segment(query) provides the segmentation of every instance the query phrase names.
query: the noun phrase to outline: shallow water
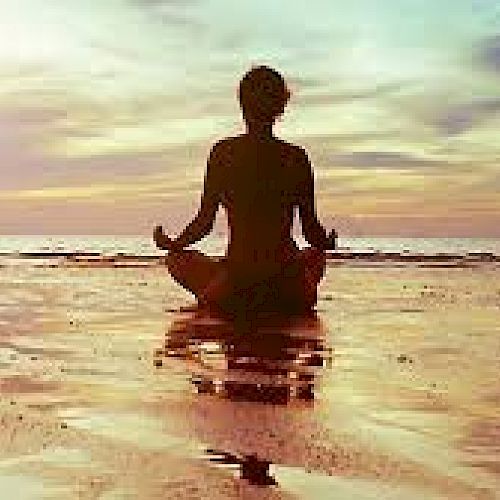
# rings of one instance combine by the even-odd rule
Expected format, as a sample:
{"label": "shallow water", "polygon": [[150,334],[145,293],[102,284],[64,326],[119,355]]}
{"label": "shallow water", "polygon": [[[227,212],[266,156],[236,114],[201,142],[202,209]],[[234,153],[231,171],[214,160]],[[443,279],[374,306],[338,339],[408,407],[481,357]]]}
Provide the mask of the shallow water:
{"label": "shallow water", "polygon": [[11,498],[176,498],[495,499],[500,494],[500,384],[500,301],[499,268],[493,264],[444,268],[331,265],[321,286],[317,318],[301,321],[270,321],[233,325],[180,309],[191,303],[189,295],[170,281],[162,267],[36,267],[25,262],[0,268],[0,443],[0,487]]}

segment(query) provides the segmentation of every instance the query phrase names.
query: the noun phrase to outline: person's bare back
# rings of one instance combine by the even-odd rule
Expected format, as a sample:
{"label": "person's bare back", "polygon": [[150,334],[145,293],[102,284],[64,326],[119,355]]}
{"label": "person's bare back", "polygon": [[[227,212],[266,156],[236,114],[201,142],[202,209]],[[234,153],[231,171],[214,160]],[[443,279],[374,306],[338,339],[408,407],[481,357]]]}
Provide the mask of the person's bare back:
{"label": "person's bare back", "polygon": [[214,207],[220,204],[226,209],[229,227],[228,263],[232,271],[240,275],[246,273],[259,276],[275,274],[288,261],[295,257],[298,250],[291,234],[295,207],[298,207],[306,238],[314,246],[323,246],[327,236],[315,216],[312,172],[307,156],[303,149],[271,136],[267,137],[245,134],[221,141],[214,146],[209,159],[205,183],[204,197]]}
{"label": "person's bare back", "polygon": [[[196,295],[201,302],[213,303],[225,309],[232,308],[231,302],[236,296],[255,299],[255,289],[259,289],[259,304],[263,305],[271,297],[294,307],[310,309],[316,301],[316,287],[323,274],[325,258],[324,251],[335,246],[335,231],[329,238],[316,215],[312,169],[305,150],[274,137],[272,129],[276,119],[283,111],[289,94],[280,75],[266,66],[251,69],[240,83],[240,100],[247,129],[245,134],[223,140],[214,145],[209,156],[199,211],[193,220],[174,241],[164,235],[160,225],[155,231],[154,238],[159,247],[169,250],[169,271],[176,280]],[[217,263],[198,252],[183,250],[210,232],[220,205],[227,211],[229,227],[229,241],[227,255],[223,263]],[[300,252],[291,235],[294,215],[297,207],[304,236],[313,248]]]}

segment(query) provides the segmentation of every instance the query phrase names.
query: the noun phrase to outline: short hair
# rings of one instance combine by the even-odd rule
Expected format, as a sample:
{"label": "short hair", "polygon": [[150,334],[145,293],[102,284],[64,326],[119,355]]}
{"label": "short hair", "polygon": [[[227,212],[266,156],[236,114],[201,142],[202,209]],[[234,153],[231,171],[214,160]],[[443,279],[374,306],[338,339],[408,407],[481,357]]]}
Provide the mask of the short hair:
{"label": "short hair", "polygon": [[290,93],[281,74],[275,70],[266,66],[258,66],[250,69],[242,78],[239,85],[239,97],[240,103],[245,119],[262,122],[273,122],[278,116],[282,114],[290,96]]}

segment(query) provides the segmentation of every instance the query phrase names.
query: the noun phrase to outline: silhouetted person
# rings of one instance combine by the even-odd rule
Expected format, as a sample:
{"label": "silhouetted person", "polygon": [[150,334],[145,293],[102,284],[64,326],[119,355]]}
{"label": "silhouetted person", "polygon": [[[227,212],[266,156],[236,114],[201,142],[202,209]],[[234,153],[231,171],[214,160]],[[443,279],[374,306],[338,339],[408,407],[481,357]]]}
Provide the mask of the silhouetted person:
{"label": "silhouetted person", "polygon": [[[201,305],[213,306],[223,311],[233,313],[261,310],[273,310],[302,313],[314,307],[317,297],[317,286],[324,273],[325,251],[335,247],[335,231],[329,238],[316,216],[312,168],[305,150],[273,136],[273,126],[277,118],[283,113],[289,97],[289,92],[281,75],[271,68],[260,66],[251,69],[240,82],[239,97],[247,133],[219,141],[213,147],[209,156],[200,208],[194,219],[175,240],[164,234],[161,225],[155,229],[154,238],[158,247],[169,251],[167,259],[168,269],[175,280],[195,295]],[[218,262],[197,251],[185,249],[211,232],[219,204],[226,208],[230,230],[228,251],[225,259]],[[304,235],[311,247],[300,251],[291,236],[295,206],[298,210]]]}

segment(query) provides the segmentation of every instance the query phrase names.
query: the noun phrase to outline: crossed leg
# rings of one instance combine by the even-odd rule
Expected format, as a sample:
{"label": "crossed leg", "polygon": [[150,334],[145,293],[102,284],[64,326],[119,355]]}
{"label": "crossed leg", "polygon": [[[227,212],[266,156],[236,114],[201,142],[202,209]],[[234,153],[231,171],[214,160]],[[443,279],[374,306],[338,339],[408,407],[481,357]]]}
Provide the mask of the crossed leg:
{"label": "crossed leg", "polygon": [[300,309],[310,310],[316,305],[317,299],[317,288],[324,275],[326,264],[326,257],[323,251],[313,248],[308,248],[297,252],[295,258],[284,267],[282,272],[283,278],[281,292],[286,302],[287,298]]}
{"label": "crossed leg", "polygon": [[246,288],[235,288],[231,282],[227,266],[225,261],[218,261],[195,250],[184,250],[169,254],[166,258],[167,267],[173,279],[196,297],[200,305],[204,306],[211,305],[220,306],[224,309],[231,308],[231,303],[235,305],[234,300],[238,295],[240,302],[255,295],[255,290],[258,289],[270,292],[277,304],[289,304],[291,309],[312,309],[316,303],[317,297],[317,287],[324,274],[326,259],[324,253],[317,249],[309,248],[298,252],[296,257],[284,265],[280,273],[261,282],[250,285]]}
{"label": "crossed leg", "polygon": [[170,252],[166,258],[167,269],[175,281],[195,296],[199,301],[203,302],[207,291],[213,287],[217,283],[221,282],[227,273],[226,273],[224,264],[197,251],[193,250],[183,250],[178,252]]}

